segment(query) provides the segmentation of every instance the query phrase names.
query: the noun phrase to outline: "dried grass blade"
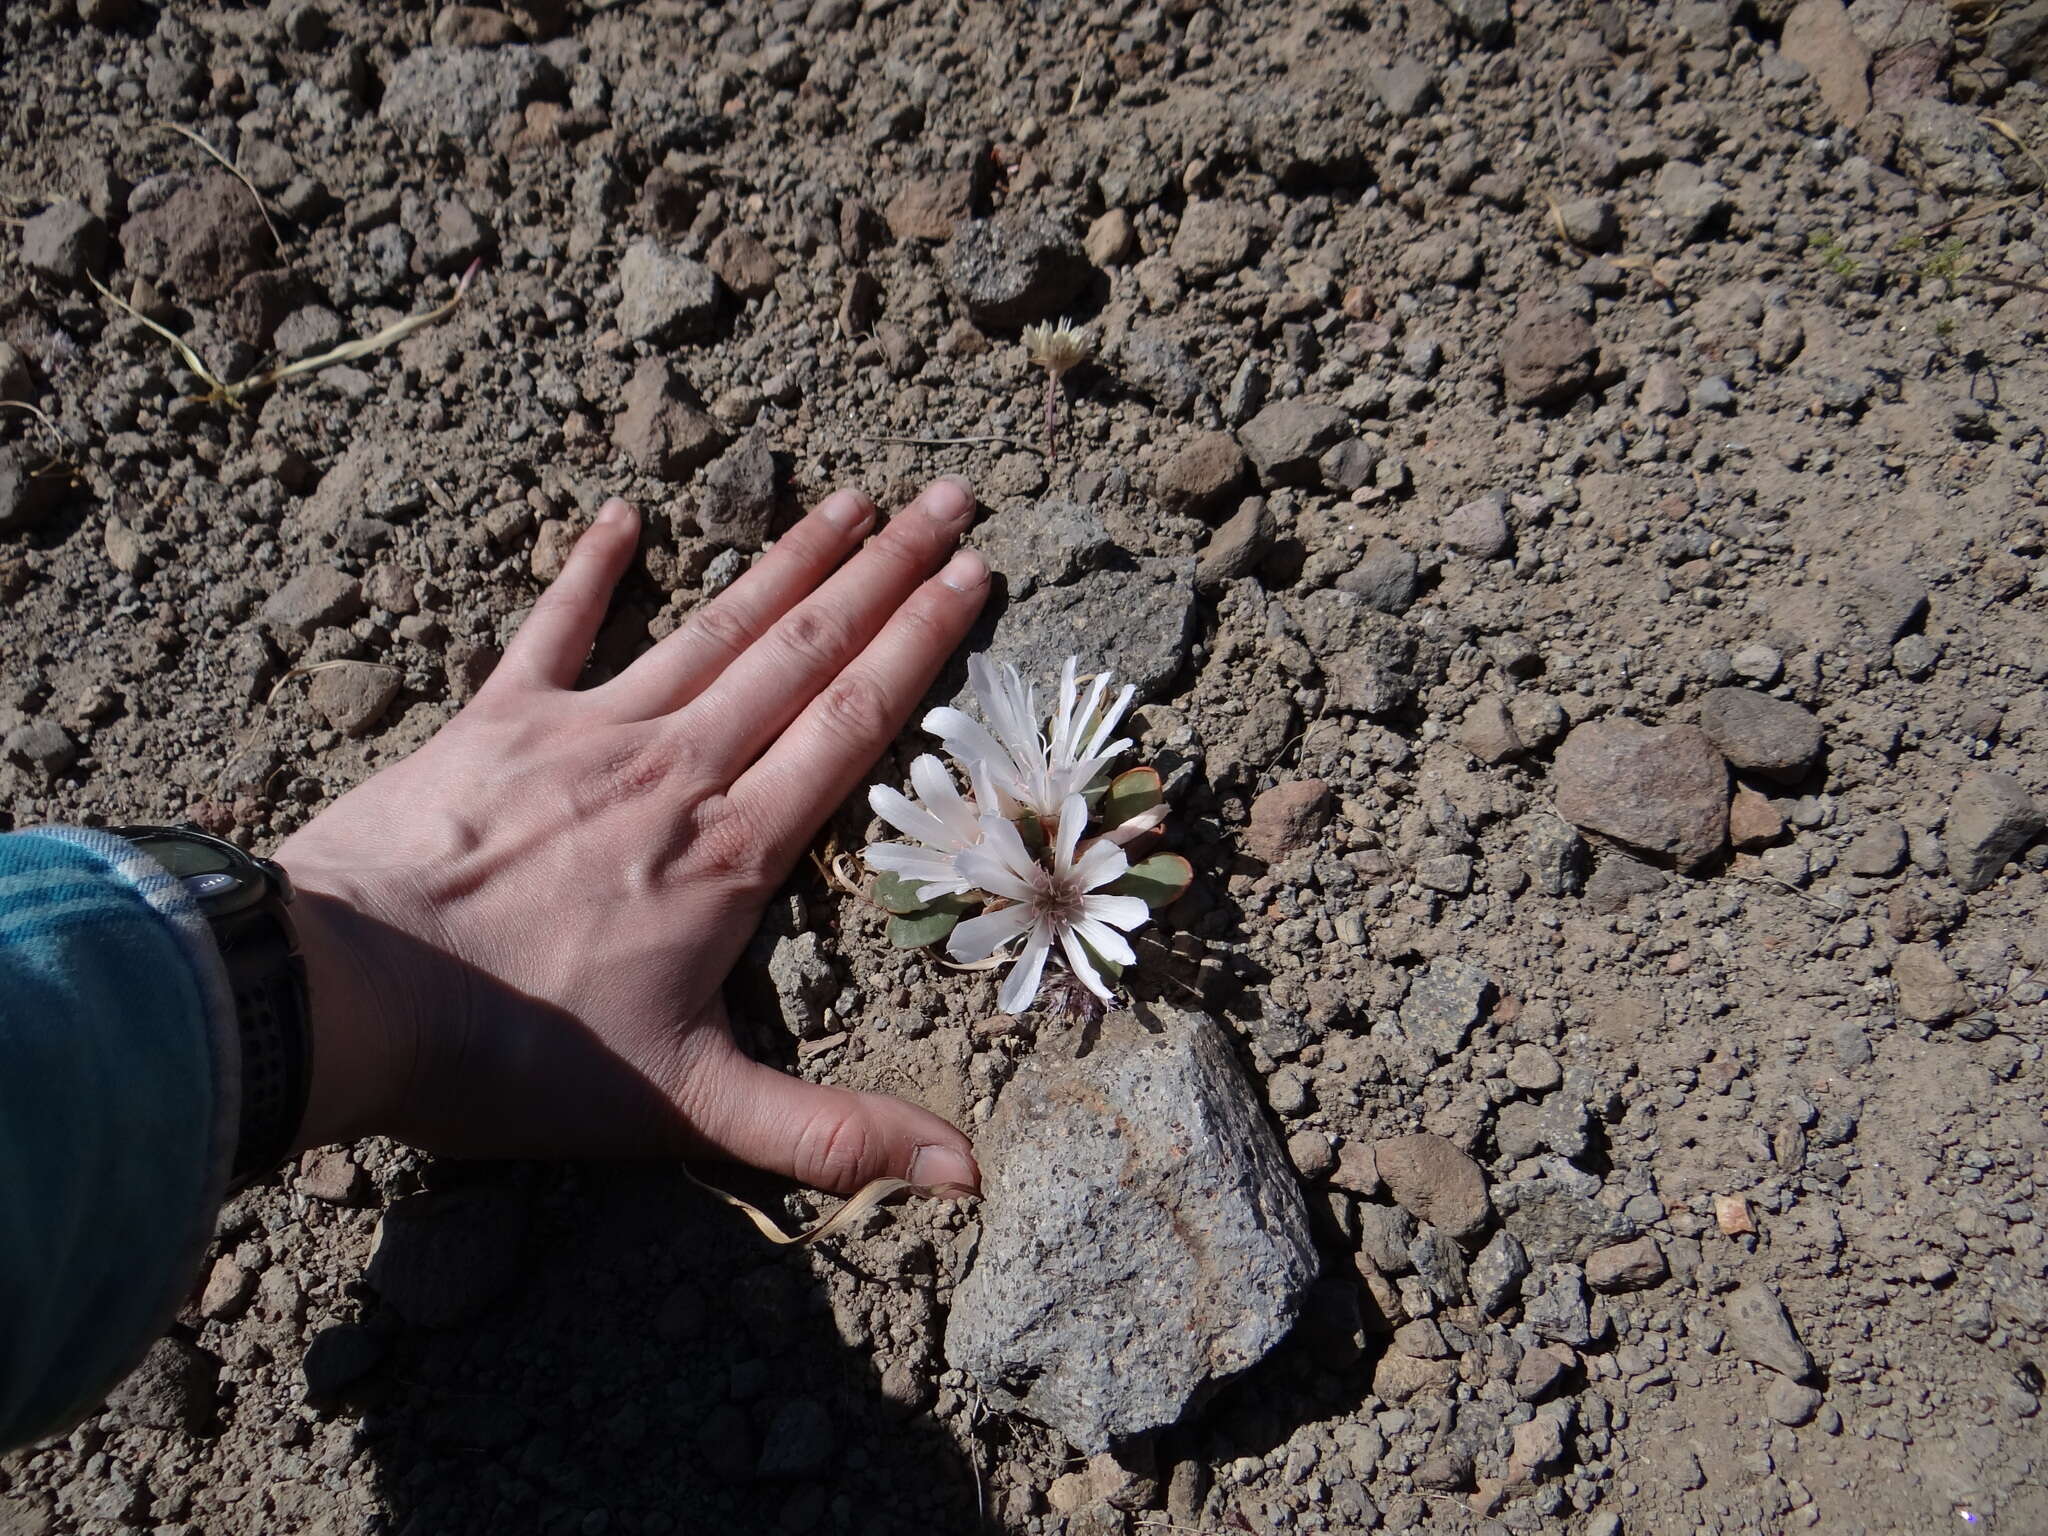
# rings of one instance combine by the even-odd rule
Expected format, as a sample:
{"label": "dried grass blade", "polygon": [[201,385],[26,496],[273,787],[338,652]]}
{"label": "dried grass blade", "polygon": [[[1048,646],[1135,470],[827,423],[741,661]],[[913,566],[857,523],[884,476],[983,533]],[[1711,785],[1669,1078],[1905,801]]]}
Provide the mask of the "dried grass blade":
{"label": "dried grass blade", "polygon": [[170,343],[183,359],[188,369],[208,385],[216,397],[231,398],[234,391],[216,376],[198,355],[181,337],[148,317],[100,283],[97,278],[88,273],[88,280],[96,290],[122,310]]}
{"label": "dried grass blade", "polygon": [[[289,670],[278,678],[263,701],[266,708],[275,701],[281,691],[290,683],[297,679],[342,666],[355,664],[347,658],[338,658],[325,661],[297,666]],[[401,669],[386,663],[361,663],[389,672],[397,673]]]}
{"label": "dried grass blade", "polygon": [[481,260],[471,262],[448,300],[432,309],[402,319],[371,336],[346,342],[324,353],[287,363],[234,387],[237,393],[271,386],[285,379],[382,351],[400,342],[417,330],[443,319],[461,303],[481,266]]}
{"label": "dried grass blade", "polygon": [[691,1183],[747,1216],[766,1239],[780,1246],[807,1247],[842,1232],[883,1201],[905,1191],[927,1197],[972,1197],[973,1192],[959,1185],[920,1186],[901,1178],[888,1177],[872,1180],[823,1221],[798,1234],[786,1234],[770,1217],[748,1202],[695,1176],[685,1165],[681,1171]]}
{"label": "dried grass blade", "polygon": [[0,409],[20,411],[30,416],[40,423],[51,435],[59,446],[60,451],[68,445],[51,417],[35,405],[26,402],[9,400],[0,400]]}

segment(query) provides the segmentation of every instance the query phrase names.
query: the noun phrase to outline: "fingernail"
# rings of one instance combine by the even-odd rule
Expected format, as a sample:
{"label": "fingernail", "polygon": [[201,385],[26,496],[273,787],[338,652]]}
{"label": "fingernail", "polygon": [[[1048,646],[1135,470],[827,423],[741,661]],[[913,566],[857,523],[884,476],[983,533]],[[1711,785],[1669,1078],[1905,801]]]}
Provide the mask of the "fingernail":
{"label": "fingernail", "polygon": [[605,525],[620,525],[630,520],[633,510],[630,504],[620,498],[614,497],[603,503],[598,512],[596,522]]}
{"label": "fingernail", "polygon": [[929,516],[942,523],[958,522],[971,515],[976,504],[972,489],[965,481],[952,477],[943,477],[927,488],[922,499]]}
{"label": "fingernail", "polygon": [[910,1183],[929,1190],[942,1191],[949,1186],[971,1192],[980,1188],[980,1173],[972,1159],[952,1147],[929,1145],[918,1149],[913,1157],[907,1176]]}
{"label": "fingernail", "polygon": [[988,580],[988,568],[984,559],[973,549],[961,549],[954,554],[940,574],[940,581],[950,588],[964,593],[978,590]]}
{"label": "fingernail", "polygon": [[819,507],[819,514],[832,526],[842,531],[850,532],[865,525],[873,518],[875,509],[871,501],[859,491],[842,490],[828,497]]}

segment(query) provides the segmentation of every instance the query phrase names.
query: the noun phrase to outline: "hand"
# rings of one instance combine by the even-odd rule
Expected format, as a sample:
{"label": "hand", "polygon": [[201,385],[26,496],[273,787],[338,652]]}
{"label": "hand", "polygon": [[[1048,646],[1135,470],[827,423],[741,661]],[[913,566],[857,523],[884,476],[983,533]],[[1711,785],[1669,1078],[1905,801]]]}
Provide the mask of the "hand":
{"label": "hand", "polygon": [[963,484],[935,482],[863,549],[876,509],[857,492],[831,495],[725,592],[613,680],[582,692],[573,687],[637,540],[638,514],[621,500],[607,502],[472,703],[423,748],[343,797],[278,850],[293,879],[315,1013],[316,1074],[302,1146],[378,1132],[461,1156],[709,1154],[740,1160],[841,1193],[885,1175],[925,1185],[979,1183],[968,1139],[941,1119],[902,1100],[805,1083],[747,1058],[734,1042],[721,989],[775,888],[904,723],[982,607],[989,575],[978,554],[953,550],[975,507]]}

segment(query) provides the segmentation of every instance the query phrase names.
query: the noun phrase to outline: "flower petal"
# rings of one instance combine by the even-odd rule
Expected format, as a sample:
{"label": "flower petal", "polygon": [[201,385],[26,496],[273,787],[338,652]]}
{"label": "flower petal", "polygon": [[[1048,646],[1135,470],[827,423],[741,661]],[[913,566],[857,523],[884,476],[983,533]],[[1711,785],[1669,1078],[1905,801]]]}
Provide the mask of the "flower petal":
{"label": "flower petal", "polygon": [[1019,904],[996,909],[962,921],[952,930],[947,947],[949,956],[957,963],[971,964],[985,959],[1026,931],[1032,924],[1034,915],[1030,907]]}
{"label": "flower petal", "polygon": [[994,825],[1010,825],[988,817],[989,832],[982,843],[972,848],[961,850],[955,857],[955,863],[962,877],[972,881],[975,886],[998,896],[1021,903],[1035,904],[1039,893],[1028,873],[1006,858],[995,845]]}
{"label": "flower petal", "polygon": [[1135,952],[1123,935],[1109,925],[1084,916],[1073,924],[1074,930],[1096,955],[1121,967],[1136,964]]}
{"label": "flower petal", "polygon": [[1070,655],[1063,664],[1060,685],[1060,699],[1050,746],[1050,759],[1056,764],[1067,754],[1079,724],[1074,714],[1077,697],[1076,673],[1078,664],[1078,656]]}
{"label": "flower petal", "polygon": [[886,785],[875,785],[869,790],[870,807],[878,817],[916,841],[942,849],[949,847],[952,841],[945,825],[939,818],[898,791]]}
{"label": "flower petal", "polygon": [[1102,978],[1073,928],[1061,924],[1059,937],[1069,965],[1074,974],[1095,996],[1106,1002],[1113,1001],[1112,994]]}
{"label": "flower petal", "polygon": [[961,794],[952,775],[934,754],[922,754],[911,765],[911,781],[924,805],[945,829],[947,846],[969,846],[979,840],[980,830],[975,811]]}
{"label": "flower petal", "polygon": [[1116,928],[1128,931],[1139,926],[1150,918],[1150,909],[1140,897],[1091,894],[1082,899],[1082,913],[1085,918],[1106,923]]}
{"label": "flower petal", "polygon": [[900,843],[879,843],[867,846],[862,852],[862,857],[871,868],[901,875],[909,879],[949,879],[957,876],[956,855],[916,845]]}
{"label": "flower petal", "polygon": [[1002,802],[1002,795],[993,778],[989,764],[985,760],[977,758],[965,764],[969,779],[973,809],[977,819],[976,838],[981,836],[982,830],[979,825],[979,818],[984,815],[1001,814],[1007,809]]}
{"label": "flower petal", "polygon": [[924,730],[938,737],[955,760],[964,763],[980,760],[986,764],[999,787],[1013,792],[1022,783],[1020,767],[1009,751],[991,734],[988,728],[958,709],[943,707],[928,712],[922,723]]}
{"label": "flower petal", "polygon": [[1060,806],[1053,847],[1053,870],[1064,875],[1072,868],[1074,852],[1088,817],[1088,811],[1084,798],[1078,794],[1069,794]]}
{"label": "flower petal", "polygon": [[1128,859],[1119,845],[1106,839],[1096,839],[1072,866],[1072,874],[1082,891],[1093,891],[1120,878],[1128,869]]}
{"label": "flower petal", "polygon": [[[1115,702],[1103,715],[1086,749],[1089,756],[1112,755],[1118,750],[1129,745],[1127,741],[1120,744],[1120,748],[1112,748],[1104,745],[1130,705],[1135,695],[1135,686],[1127,684],[1121,691]],[[1105,681],[1112,674],[1104,674]]]}
{"label": "flower petal", "polygon": [[1086,741],[1096,730],[1094,720],[1107,685],[1113,673],[1103,672],[1094,676],[1084,700],[1079,707],[1068,742],[1067,760],[1086,754]]}
{"label": "flower petal", "polygon": [[1013,665],[994,666],[985,652],[969,656],[969,681],[991,730],[1009,751],[1020,769],[1028,774],[1032,757],[1043,754],[1033,713],[1031,693]]}
{"label": "flower petal", "polygon": [[1041,919],[1032,929],[1021,954],[1005,980],[999,994],[999,1004],[1005,1012],[1021,1013],[1031,1006],[1038,992],[1052,935],[1050,920]]}
{"label": "flower petal", "polygon": [[1129,818],[1117,826],[1106,831],[1103,835],[1107,840],[1120,846],[1125,845],[1162,824],[1172,808],[1163,801],[1158,804]]}

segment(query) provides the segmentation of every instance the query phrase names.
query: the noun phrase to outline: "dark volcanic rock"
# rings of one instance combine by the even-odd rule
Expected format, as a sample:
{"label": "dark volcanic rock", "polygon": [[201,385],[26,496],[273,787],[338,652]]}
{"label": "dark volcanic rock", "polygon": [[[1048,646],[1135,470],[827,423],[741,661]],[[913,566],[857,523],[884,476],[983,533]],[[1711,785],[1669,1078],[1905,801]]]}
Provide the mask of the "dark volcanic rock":
{"label": "dark volcanic rock", "polygon": [[1734,768],[1783,782],[1796,782],[1808,772],[1822,747],[1822,724],[1801,705],[1742,688],[1728,687],[1711,690],[1702,701],[1700,723],[1703,730]]}
{"label": "dark volcanic rock", "polygon": [[956,1290],[946,1334],[947,1360],[972,1376],[996,1405],[1039,1418],[1091,1453],[1170,1425],[1215,1385],[1256,1363],[1286,1334],[1319,1267],[1300,1189],[1218,1026],[1204,1015],[1162,1011],[1148,1027],[1125,1015],[1105,1023],[1106,1043],[1077,1063],[1027,1059],[977,1143],[987,1182],[981,1238],[972,1268]]}
{"label": "dark volcanic rock", "polygon": [[[1181,670],[1191,637],[1195,597],[1193,560],[1155,557],[1135,561],[1135,569],[1094,570],[1065,585],[1041,585],[1003,612],[987,647],[996,660],[1014,663],[1024,676],[1045,684],[1056,680],[1066,657],[1071,654],[1115,672],[1118,683],[1133,683],[1140,701],[1154,698]],[[963,687],[958,703],[967,708],[972,698]]]}
{"label": "dark volcanic rock", "polygon": [[108,244],[107,231],[103,222],[80,203],[62,200],[29,219],[22,229],[21,259],[24,266],[40,276],[67,286],[84,287],[87,276],[99,277],[105,270]]}
{"label": "dark volcanic rock", "polygon": [[1092,270],[1077,239],[1052,219],[1041,216],[1024,220],[1005,218],[970,221],[962,225],[943,255],[942,267],[948,287],[969,318],[984,328],[1011,329],[1053,317],[1082,290]]}
{"label": "dark volcanic rock", "polygon": [[521,46],[487,49],[422,47],[409,53],[391,71],[378,112],[385,122],[416,140],[442,134],[460,140],[480,141],[499,120],[531,101],[560,96],[564,85],[559,71],[540,49]]}
{"label": "dark volcanic rock", "polygon": [[1267,406],[1242,428],[1240,435],[1244,447],[1266,482],[1313,486],[1321,478],[1320,457],[1351,432],[1350,416],[1337,406],[1301,399],[1290,399]]}
{"label": "dark volcanic rock", "polygon": [[1997,879],[2007,862],[2048,826],[2042,810],[2016,779],[2002,773],[1980,772],[1966,777],[1951,804],[1946,829],[1946,850],[1951,875],[1965,891],[1980,891]]}

